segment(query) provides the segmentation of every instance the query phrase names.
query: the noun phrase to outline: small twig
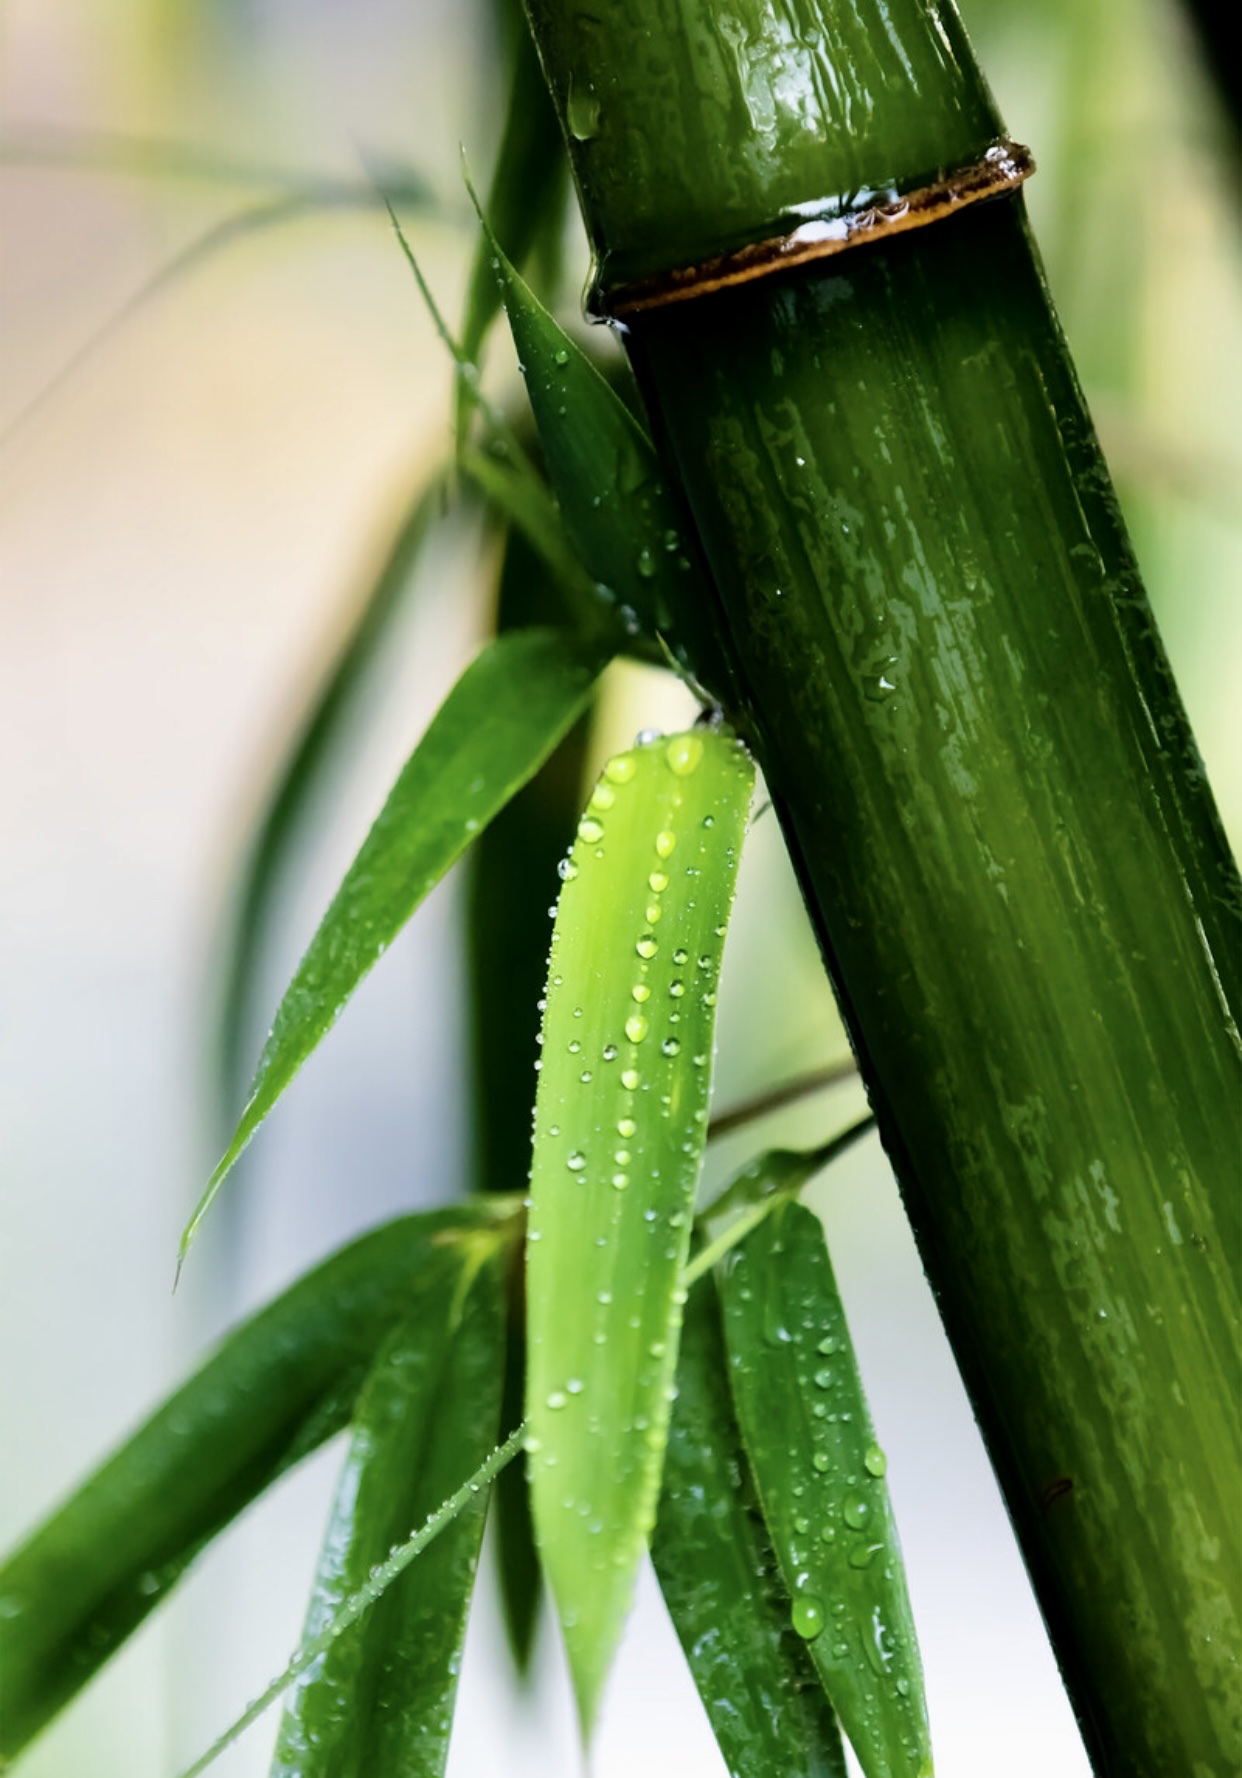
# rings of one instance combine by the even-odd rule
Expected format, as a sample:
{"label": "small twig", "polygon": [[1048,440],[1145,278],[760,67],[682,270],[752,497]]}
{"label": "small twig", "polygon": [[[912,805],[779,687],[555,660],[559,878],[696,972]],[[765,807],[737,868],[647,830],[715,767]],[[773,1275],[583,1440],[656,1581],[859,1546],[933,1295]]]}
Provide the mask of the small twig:
{"label": "small twig", "polygon": [[366,1583],[349,1597],[317,1636],[302,1645],[283,1672],[255,1699],[206,1752],[181,1774],[181,1778],[196,1778],[266,1710],[284,1690],[310,1668],[412,1562],[512,1460],[524,1445],[527,1429],[524,1421],[428,1519],[422,1528],[391,1552],[385,1561],[373,1570]]}
{"label": "small twig", "polygon": [[857,1064],[852,1057],[783,1083],[713,1117],[708,1126],[707,1141],[713,1141],[774,1111],[853,1077],[857,1072]]}

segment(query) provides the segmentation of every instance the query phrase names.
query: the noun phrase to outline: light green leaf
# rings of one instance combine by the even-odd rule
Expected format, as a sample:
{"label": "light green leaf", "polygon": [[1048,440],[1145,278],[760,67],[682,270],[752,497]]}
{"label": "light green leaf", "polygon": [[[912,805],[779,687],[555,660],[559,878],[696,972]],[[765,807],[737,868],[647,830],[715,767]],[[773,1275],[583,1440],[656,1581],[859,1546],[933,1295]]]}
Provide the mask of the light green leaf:
{"label": "light green leaf", "polygon": [[789,1602],[761,1517],[730,1394],[719,1309],[713,1287],[708,1282],[692,1290],[686,1311],[662,1494],[651,1552],[663,1594],[732,1778],[845,1778],[844,1757],[835,1719],[804,1644],[791,1628]]}
{"label": "light green leaf", "polygon": [[932,1766],[920,1661],[885,1475],[886,1461],[877,1444],[820,1225],[810,1211],[786,1201],[773,1210],[728,1257],[719,1271],[732,1392],[768,1528],[791,1598],[790,1621],[806,1645],[867,1778],[926,1778]]}
{"label": "light green leaf", "polygon": [[[305,1640],[311,1642],[412,1527],[420,1525],[486,1456],[497,1436],[504,1365],[503,1234],[481,1230],[454,1244],[460,1258],[394,1331],[368,1376],[353,1417],[352,1437],[332,1509],[306,1623]],[[362,1778],[363,1774],[436,1778],[446,1763],[461,1649],[488,1497],[482,1491],[411,1570],[400,1576],[357,1624],[337,1638],[300,1680],[287,1705],[271,1770],[274,1778]]]}
{"label": "light green leaf", "polygon": [[406,764],[323,919],[281,1003],[238,1126],[181,1240],[182,1260],[220,1186],[274,1104],[343,1009],[349,997],[423,899],[486,824],[541,764],[587,703],[594,680],[606,661],[598,649],[563,631],[531,630],[503,636],[483,649],[456,684]]}
{"label": "light green leaf", "polygon": [[401,1220],[366,1235],[328,1260],[228,1337],[204,1366],[0,1567],[0,1671],[3,1675],[0,1758],[11,1757],[76,1693],[166,1595],[201,1549],[272,1481],[345,1424],[375,1351],[413,1302],[451,1267],[443,1236],[513,1216],[513,1204],[496,1201]]}
{"label": "light green leaf", "polygon": [[656,1512],[684,1291],[680,1288],[706,1126],[717,978],[753,780],[751,761],[727,731],[701,730],[641,743],[608,763],[577,830],[553,932],[532,1170],[527,1265],[529,1446],[536,1534],[563,1628],[584,1731],[589,1732]]}
{"label": "light green leaf", "polygon": [[410,585],[421,546],[444,498],[444,479],[439,475],[416,495],[403,517],[380,568],[354,616],[331,669],[319,689],[275,781],[240,874],[224,971],[218,1044],[222,1097],[231,1118],[236,1115],[235,1099],[243,1085],[242,1058],[253,1012],[253,996],[263,944],[276,896],[307,807],[314,798],[325,769],[335,757],[342,730],[369,669]]}

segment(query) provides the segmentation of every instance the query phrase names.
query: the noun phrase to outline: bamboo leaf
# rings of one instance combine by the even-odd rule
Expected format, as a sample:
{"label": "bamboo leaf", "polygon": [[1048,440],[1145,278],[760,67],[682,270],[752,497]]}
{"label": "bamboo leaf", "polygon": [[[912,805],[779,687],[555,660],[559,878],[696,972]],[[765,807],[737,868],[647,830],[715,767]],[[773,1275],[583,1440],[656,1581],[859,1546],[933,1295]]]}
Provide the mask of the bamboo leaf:
{"label": "bamboo leaf", "polygon": [[612,590],[626,632],[664,640],[678,666],[719,696],[732,686],[710,622],[715,597],[685,513],[666,485],[650,439],[586,354],[542,306],[488,231],[492,257],[551,481],[571,541],[592,577]]}
{"label": "bamboo leaf", "polygon": [[209,1540],[277,1477],[344,1425],[377,1346],[421,1292],[434,1288],[450,1263],[443,1236],[511,1214],[511,1206],[499,1202],[406,1218],[375,1231],[343,1249],[225,1339],[213,1356],[0,1568],[0,1670],[3,1674],[0,1758],[12,1756],[67,1702],[162,1599]]}
{"label": "bamboo leaf", "polygon": [[218,1038],[219,1069],[224,1102],[233,1116],[242,1081],[243,1056],[253,1011],[253,994],[264,936],[278,888],[308,805],[313,800],[326,765],[333,759],[341,732],[379,647],[410,586],[417,557],[444,495],[444,480],[439,475],[410,502],[379,571],[354,616],[333,665],[322,684],[273,785],[240,874],[226,959]]}
{"label": "bamboo leaf", "polygon": [[[312,1641],[411,1528],[426,1519],[460,1480],[483,1460],[497,1437],[504,1366],[503,1237],[489,1230],[458,1242],[460,1261],[395,1329],[367,1378],[353,1420],[352,1437],[328,1526],[305,1629],[305,1641]],[[274,1778],[337,1778],[370,1772],[431,1778],[445,1769],[461,1648],[483,1526],[486,1495],[481,1492],[413,1569],[400,1576],[350,1633],[339,1636],[304,1675],[287,1704],[271,1770]]]}
{"label": "bamboo leaf", "polygon": [[804,1643],[791,1628],[788,1599],[763,1521],[730,1396],[719,1307],[710,1284],[693,1289],[686,1308],[661,1502],[651,1551],[663,1594],[732,1778],[845,1778],[844,1758],[836,1722]]}
{"label": "bamboo leaf", "polygon": [[[510,89],[504,130],[486,205],[493,230],[513,264],[521,267],[542,238],[559,231],[563,221],[563,202],[567,186],[567,164],[560,130],[525,19],[514,19]],[[500,306],[500,295],[486,238],[481,237],[472,265],[461,332],[462,349],[469,359],[475,360]]]}
{"label": "bamboo leaf", "polygon": [[483,649],[458,681],[407,762],[322,921],[280,1005],[237,1128],[181,1240],[182,1260],[218,1190],[249,1141],[305,1060],[334,1023],[347,1000],[433,886],[464,851],[473,838],[539,766],[584,707],[604,659],[599,649],[563,631],[531,630],[502,637]]}
{"label": "bamboo leaf", "polygon": [[888,1490],[838,1292],[818,1220],[800,1204],[782,1203],[728,1256],[720,1275],[733,1398],[769,1529],[791,1599],[791,1626],[802,1637],[867,1778],[916,1778],[932,1771],[920,1662]]}
{"label": "bamboo leaf", "polygon": [[584,1733],[589,1733],[656,1509],[684,1293],[680,1287],[706,1125],[716,986],[753,776],[750,760],[727,731],[702,730],[641,743],[609,762],[593,794],[570,855],[553,934],[532,1172],[528,1244],[528,1420],[536,1534],[564,1632]]}

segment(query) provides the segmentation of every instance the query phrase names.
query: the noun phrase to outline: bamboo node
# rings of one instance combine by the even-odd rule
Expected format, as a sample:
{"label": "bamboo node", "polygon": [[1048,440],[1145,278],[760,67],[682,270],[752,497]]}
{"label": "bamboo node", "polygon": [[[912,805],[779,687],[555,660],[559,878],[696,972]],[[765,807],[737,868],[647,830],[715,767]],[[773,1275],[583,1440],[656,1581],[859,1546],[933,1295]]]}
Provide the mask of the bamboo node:
{"label": "bamboo node", "polygon": [[697,264],[678,268],[610,289],[595,288],[588,299],[591,313],[601,319],[623,320],[631,314],[696,298],[782,272],[939,221],[970,205],[1014,192],[1036,169],[1030,149],[1004,138],[989,146],[983,156],[906,192],[868,193],[866,202],[844,207],[838,199],[817,199],[793,207],[780,221],[806,218],[774,235]]}

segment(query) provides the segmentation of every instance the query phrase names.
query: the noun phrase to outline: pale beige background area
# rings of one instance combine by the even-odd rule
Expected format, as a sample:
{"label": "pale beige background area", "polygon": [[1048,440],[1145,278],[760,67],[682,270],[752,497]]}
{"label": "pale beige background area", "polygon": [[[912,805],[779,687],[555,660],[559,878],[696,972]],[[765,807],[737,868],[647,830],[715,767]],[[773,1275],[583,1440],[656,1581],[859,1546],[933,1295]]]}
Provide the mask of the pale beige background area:
{"label": "pale beige background area", "polygon": [[[212,1335],[362,1225],[463,1189],[467,1174],[456,884],[433,895],[270,1122],[172,1297],[177,1234],[214,1156],[203,1072],[222,911],[237,850],[288,728],[415,477],[446,447],[447,368],[386,226],[374,212],[314,218],[241,243],[147,303],[32,410],[63,366],[156,270],[204,229],[255,200],[241,185],[49,168],[30,159],[50,126],[163,138],[352,179],[361,149],[408,157],[429,173],[450,214],[414,234],[430,275],[454,313],[470,243],[456,174],[458,141],[485,167],[498,104],[483,10],[437,0],[127,0],[11,0],[0,14],[0,388],[0,648],[0,1547],[10,1544],[182,1375]],[[1091,8],[1074,50],[988,0],[974,5],[1011,123],[1045,162],[1031,198],[1189,704],[1232,831],[1242,829],[1237,671],[1241,361],[1237,233],[1211,163],[1210,113],[1182,66],[1172,9],[1117,0]],[[905,1541],[941,1771],[957,1778],[1077,1778],[1086,1764],[883,1160],[869,1142],[815,1190],[858,1339]],[[171,1778],[283,1663],[295,1639],[337,1453],[329,1451],[248,1517],[21,1768],[36,1778]],[[265,997],[274,998],[396,770],[480,632],[470,588],[478,547],[460,534],[432,550],[292,890]],[[769,815],[754,829],[722,1000],[720,1099],[839,1052],[843,1042]],[[594,1778],[716,1778],[723,1771],[652,1585],[645,1583],[605,1712]],[[488,1575],[472,1621],[451,1778],[566,1778],[579,1767],[556,1639],[545,1636],[535,1710],[507,1682]],[[611,734],[682,719],[683,694],[658,677],[630,674],[612,689]],[[811,1141],[860,1108],[849,1087],[764,1132]],[[264,1772],[275,1722],[267,1721],[217,1768],[238,1778]]]}

